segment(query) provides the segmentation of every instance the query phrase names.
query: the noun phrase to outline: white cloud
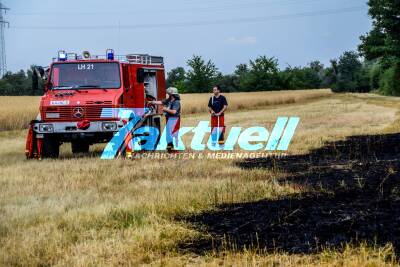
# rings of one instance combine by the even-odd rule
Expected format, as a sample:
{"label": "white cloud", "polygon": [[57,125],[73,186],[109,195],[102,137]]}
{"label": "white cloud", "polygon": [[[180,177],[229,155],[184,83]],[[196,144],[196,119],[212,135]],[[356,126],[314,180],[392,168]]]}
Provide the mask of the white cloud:
{"label": "white cloud", "polygon": [[242,37],[230,37],[226,39],[226,42],[234,44],[247,45],[249,45],[257,43],[257,38],[253,36],[246,36]]}

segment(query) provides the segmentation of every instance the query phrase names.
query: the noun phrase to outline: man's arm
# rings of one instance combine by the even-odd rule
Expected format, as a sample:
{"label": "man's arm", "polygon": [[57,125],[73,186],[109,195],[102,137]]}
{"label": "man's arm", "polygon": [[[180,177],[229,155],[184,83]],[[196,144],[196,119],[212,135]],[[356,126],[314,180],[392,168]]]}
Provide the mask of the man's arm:
{"label": "man's arm", "polygon": [[161,101],[149,101],[150,104],[157,105],[163,105],[163,102]]}
{"label": "man's arm", "polygon": [[215,114],[215,112],[212,108],[212,96],[209,100],[208,107],[209,112],[213,115]]}
{"label": "man's arm", "polygon": [[177,112],[177,110],[166,108],[168,107],[164,107],[163,110],[163,111],[168,113],[172,115],[175,115]]}
{"label": "man's arm", "polygon": [[227,110],[227,105],[224,105],[222,109],[219,113],[218,113],[214,115],[219,116]]}
{"label": "man's arm", "polygon": [[228,104],[226,99],[224,96],[223,101],[223,105],[224,103],[222,110],[217,114],[215,115],[219,116],[227,110]]}

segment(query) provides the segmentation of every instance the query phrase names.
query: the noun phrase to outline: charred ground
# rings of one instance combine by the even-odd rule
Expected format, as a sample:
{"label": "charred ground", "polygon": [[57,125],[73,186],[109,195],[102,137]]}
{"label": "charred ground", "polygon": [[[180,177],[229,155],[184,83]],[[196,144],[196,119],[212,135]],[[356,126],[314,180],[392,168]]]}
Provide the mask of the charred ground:
{"label": "charred ground", "polygon": [[397,255],[400,251],[400,134],[391,134],[387,135],[363,136],[350,137],[345,140],[328,144],[305,155],[274,159],[266,159],[246,160],[237,164],[242,168],[273,168],[287,173],[286,178],[278,181],[307,187],[307,193],[293,195],[277,200],[262,200],[255,202],[217,206],[215,211],[184,217],[184,220],[211,237],[179,245],[182,249],[199,253],[231,247],[239,250],[248,247],[272,250],[279,250],[291,253],[312,253],[320,251],[324,247],[339,249],[346,243],[356,244],[362,242],[380,245],[390,243],[394,245]]}

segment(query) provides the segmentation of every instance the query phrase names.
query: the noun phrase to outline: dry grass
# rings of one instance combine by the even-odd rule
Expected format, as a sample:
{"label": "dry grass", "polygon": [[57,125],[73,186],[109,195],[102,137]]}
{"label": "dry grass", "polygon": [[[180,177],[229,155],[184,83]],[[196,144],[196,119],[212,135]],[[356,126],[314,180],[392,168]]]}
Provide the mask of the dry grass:
{"label": "dry grass", "polygon": [[39,107],[40,97],[24,96],[0,96],[0,131],[9,130],[23,129],[27,129],[30,121],[36,118],[36,117],[39,112]]}
{"label": "dry grass", "polygon": [[[26,161],[23,156],[25,131],[15,130],[0,133],[0,265],[61,266],[84,266],[91,265],[110,266],[146,264],[172,266],[188,265],[233,266],[391,266],[397,265],[392,246],[374,247],[369,244],[354,247],[348,246],[342,252],[327,250],[321,253],[306,255],[291,255],[279,252],[267,253],[252,250],[244,251],[225,251],[216,254],[198,255],[183,252],[178,249],[179,242],[196,239],[200,234],[183,223],[172,219],[178,215],[201,212],[212,209],[218,204],[254,201],[261,199],[274,199],[306,189],[276,181],[282,174],[269,170],[243,170],[236,166],[233,161],[203,160],[125,160],[103,161],[95,157],[73,157],[68,147],[62,149],[63,160]],[[376,98],[356,95],[328,95],[322,98],[280,106],[260,107],[255,110],[231,110],[227,115],[227,124],[245,126],[262,124],[270,128],[278,115],[296,115],[301,117],[301,122],[290,149],[291,153],[303,153],[311,148],[321,146],[324,141],[341,139],[348,135],[400,131],[400,125],[391,123],[399,120],[399,106],[394,98]],[[201,119],[207,119],[209,115],[198,113],[191,116],[185,115],[183,123],[191,126]],[[270,99],[279,93],[257,93],[259,98]],[[208,95],[197,97],[198,101],[207,101]],[[20,109],[15,109],[18,115],[25,112],[22,104]],[[298,95],[296,99],[305,99]]]}
{"label": "dry grass", "polygon": [[[226,94],[230,103],[229,107],[230,111],[255,109],[273,105],[290,104],[306,101],[328,96],[332,94],[330,90],[326,89],[320,90],[282,91],[276,92],[234,93]],[[0,131],[18,130],[28,128],[29,122],[35,118],[39,112],[39,105],[40,97],[33,97],[29,96],[19,97],[9,96],[11,97],[0,97]],[[207,112],[207,105],[210,94],[186,94],[181,96],[183,105],[182,109],[185,114],[192,114],[202,112]]]}

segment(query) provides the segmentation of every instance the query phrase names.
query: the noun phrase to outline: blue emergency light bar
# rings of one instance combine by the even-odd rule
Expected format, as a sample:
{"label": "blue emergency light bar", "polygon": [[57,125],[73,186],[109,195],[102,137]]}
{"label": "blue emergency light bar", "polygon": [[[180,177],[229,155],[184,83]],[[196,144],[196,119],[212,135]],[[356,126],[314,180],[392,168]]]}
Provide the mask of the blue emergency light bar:
{"label": "blue emergency light bar", "polygon": [[163,65],[164,61],[163,62],[163,57],[157,56],[153,56],[146,54],[137,54],[119,55],[115,55],[115,51],[112,49],[107,49],[105,54],[99,55],[91,55],[89,51],[84,51],[81,56],[76,53],[70,53],[63,50],[59,50],[57,57],[53,58],[53,62],[59,61],[62,62],[72,60],[111,60],[109,61],[117,60],[122,62],[126,62],[132,64],[140,64],[159,65]]}

